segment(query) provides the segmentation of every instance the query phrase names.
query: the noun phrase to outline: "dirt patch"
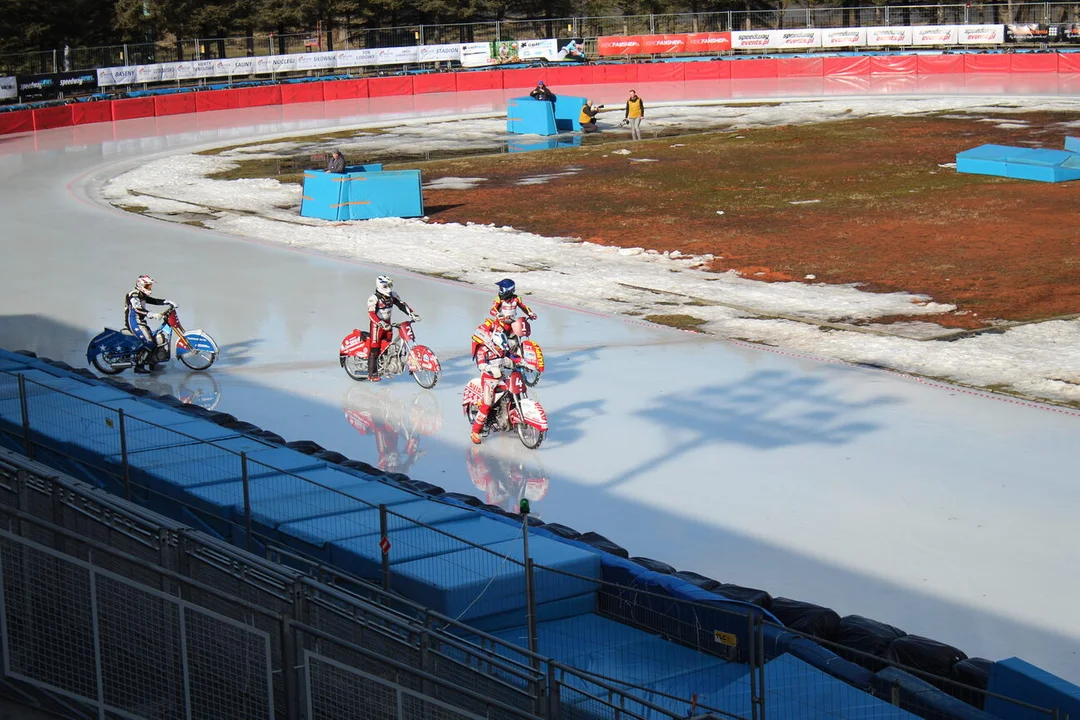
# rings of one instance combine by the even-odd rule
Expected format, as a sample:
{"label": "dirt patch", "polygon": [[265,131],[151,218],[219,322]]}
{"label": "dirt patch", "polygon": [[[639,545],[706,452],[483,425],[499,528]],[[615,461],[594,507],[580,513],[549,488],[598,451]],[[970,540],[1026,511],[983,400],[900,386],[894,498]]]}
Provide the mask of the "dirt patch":
{"label": "dirt patch", "polygon": [[858,285],[873,292],[909,291],[958,307],[954,313],[922,319],[957,328],[981,328],[1003,320],[1030,321],[1080,312],[1080,237],[1075,230],[1080,183],[1050,184],[957,173],[951,166],[957,152],[986,143],[1062,148],[1072,114],[1026,113],[1009,117],[1030,124],[1028,128],[1000,127],[975,117],[880,118],[798,126],[716,133],[633,143],[606,142],[579,148],[421,163],[425,183],[444,177],[483,177],[489,180],[470,190],[426,189],[425,203],[434,222],[492,223],[550,236],[575,236],[594,243],[714,256],[707,269],[735,272],[764,282],[795,281]]}

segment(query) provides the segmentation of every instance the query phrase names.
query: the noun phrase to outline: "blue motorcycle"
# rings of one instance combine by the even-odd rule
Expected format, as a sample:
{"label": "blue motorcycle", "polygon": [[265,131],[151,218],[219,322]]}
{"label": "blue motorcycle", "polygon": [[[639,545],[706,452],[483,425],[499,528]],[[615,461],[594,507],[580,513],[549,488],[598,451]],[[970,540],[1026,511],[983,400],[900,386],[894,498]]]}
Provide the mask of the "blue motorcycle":
{"label": "blue motorcycle", "polygon": [[[163,313],[163,325],[152,335],[160,341],[145,362],[152,367],[169,361],[173,355],[191,370],[206,370],[215,362],[219,348],[212,338],[201,330],[185,330],[178,318],[175,307],[171,307]],[[93,338],[87,347],[87,361],[100,372],[109,375],[117,374],[128,368],[134,367],[140,351],[144,346],[141,340],[126,330],[120,331],[107,328]]]}

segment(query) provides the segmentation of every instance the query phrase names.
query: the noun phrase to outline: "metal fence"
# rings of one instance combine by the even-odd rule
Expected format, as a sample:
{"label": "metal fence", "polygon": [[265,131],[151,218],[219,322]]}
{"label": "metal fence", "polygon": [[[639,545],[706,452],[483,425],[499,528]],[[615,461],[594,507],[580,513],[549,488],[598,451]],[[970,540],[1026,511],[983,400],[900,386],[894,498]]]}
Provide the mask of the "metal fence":
{"label": "metal fence", "polygon": [[881,5],[845,8],[813,7],[766,10],[511,20],[370,28],[343,24],[331,30],[281,34],[256,34],[240,37],[186,39],[88,48],[65,48],[0,56],[0,75],[45,73],[190,60],[262,56],[334,50],[480,42],[509,39],[584,38],[587,44],[602,36],[779,29],[925,25],[1061,23],[1080,22],[1080,3],[1039,3],[912,5]]}
{"label": "metal fence", "polygon": [[[593,718],[684,717],[689,710],[712,711],[734,718],[763,718],[769,693],[765,683],[765,619],[759,610],[690,602],[533,564],[524,546],[529,524],[521,524],[523,552],[504,555],[348,495],[313,483],[299,476],[251,462],[246,456],[6,372],[0,372],[0,435],[6,434],[29,457],[97,479],[113,479],[113,491],[160,510],[184,508],[183,515],[235,543],[263,553],[267,560],[244,556],[225,542],[191,531],[180,520],[163,527],[162,519],[100,491],[76,492],[60,479],[0,469],[0,513],[19,519],[46,518],[192,579],[180,597],[233,620],[251,618],[249,625],[270,637],[274,701],[279,709],[293,706],[306,679],[294,677],[288,668],[304,666],[301,650],[309,650],[365,673],[475,714],[497,710],[515,717],[567,717],[567,707],[589,707]],[[739,682],[706,687],[699,698],[679,698],[620,679],[563,665],[537,654],[536,598],[554,597],[572,583],[583,596],[596,596],[593,612],[672,641],[639,660],[664,665],[680,645],[694,652],[691,668],[684,650],[679,663],[704,677],[716,670],[718,659],[742,665],[748,672]],[[261,528],[261,521],[283,502],[293,511],[309,502],[312,517],[334,513],[341,537],[366,534],[374,540],[399,530],[417,531],[428,554],[470,552],[481,560],[452,570],[477,588],[475,599],[449,616],[436,613],[393,592],[392,554],[360,576],[336,568],[292,545],[284,546]],[[229,484],[213,474],[232,461],[244,487],[241,520],[179,496],[162,497],[139,473],[148,470],[145,459],[131,460],[141,449],[168,446],[183,447],[174,457],[155,452],[155,462],[186,470],[191,485],[211,490]],[[514,590],[523,637],[506,641],[475,630],[468,622],[501,602],[491,584],[508,573],[525,582]],[[836,645],[836,653],[873,670],[893,665],[978,706],[987,692]],[[858,718],[874,712],[861,693],[829,694],[840,716]],[[160,588],[164,581],[152,568],[127,562],[121,574]],[[74,427],[80,430],[79,441],[96,449],[79,455],[52,438]],[[573,640],[601,650],[614,640],[601,628],[586,637],[579,630]],[[803,674],[806,698],[821,697],[825,675]],[[889,689],[884,698],[918,713],[919,698]],[[28,538],[56,546],[58,535],[30,522]],[[401,707],[416,704],[409,693],[390,693]],[[233,597],[260,610],[236,615]],[[785,630],[786,635],[818,643],[818,639]],[[408,543],[395,541],[396,552],[409,552]],[[1029,708],[1050,717],[1052,710]]]}

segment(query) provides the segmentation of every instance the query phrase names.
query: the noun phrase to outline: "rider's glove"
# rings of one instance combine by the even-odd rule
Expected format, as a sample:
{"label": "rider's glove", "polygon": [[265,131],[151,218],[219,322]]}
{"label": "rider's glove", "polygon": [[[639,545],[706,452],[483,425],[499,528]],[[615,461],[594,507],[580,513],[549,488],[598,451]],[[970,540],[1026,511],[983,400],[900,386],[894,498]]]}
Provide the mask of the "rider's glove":
{"label": "rider's glove", "polygon": [[392,326],[389,322],[384,321],[380,321],[378,324],[378,328],[385,330],[390,330]]}
{"label": "rider's glove", "polygon": [[533,321],[537,320],[537,315],[534,313],[530,313],[528,316],[529,319]]}
{"label": "rider's glove", "polygon": [[166,299],[165,298],[164,303],[174,309],[178,308],[178,304],[177,304],[170,300]]}
{"label": "rider's glove", "polygon": [[421,320],[421,316],[419,314],[415,313],[411,313],[410,315],[410,319],[415,322],[415,321],[419,321]]}
{"label": "rider's glove", "polygon": [[503,367],[510,369],[514,367],[514,360],[509,356],[501,358],[499,364]]}

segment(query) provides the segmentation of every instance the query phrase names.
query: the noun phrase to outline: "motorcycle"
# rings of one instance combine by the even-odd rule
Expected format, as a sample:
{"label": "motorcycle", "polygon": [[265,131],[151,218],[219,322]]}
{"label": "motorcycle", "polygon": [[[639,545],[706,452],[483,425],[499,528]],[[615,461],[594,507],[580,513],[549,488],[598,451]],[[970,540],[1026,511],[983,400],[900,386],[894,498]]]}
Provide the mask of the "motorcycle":
{"label": "motorcycle", "polygon": [[511,331],[519,340],[521,357],[523,361],[521,372],[525,383],[530,387],[536,386],[544,369],[544,357],[540,346],[529,338],[531,334],[531,326],[527,318],[519,317],[512,322]]}
{"label": "motorcycle", "polygon": [[[512,370],[497,381],[490,411],[481,432],[482,437],[493,431],[516,431],[523,445],[530,449],[537,449],[544,440],[548,427],[546,414],[540,404],[527,396],[527,390],[521,368],[520,357]],[[464,416],[470,425],[474,422],[483,396],[481,380],[475,377],[464,387],[462,403]]]}
{"label": "motorcycle", "polygon": [[[145,362],[152,367],[167,362],[174,356],[190,369],[199,371],[208,369],[215,362],[218,352],[218,346],[208,334],[201,330],[185,330],[178,317],[175,306],[162,313],[163,325],[152,334],[158,340],[157,345]],[[139,353],[145,344],[128,330],[119,331],[106,327],[103,332],[92,338],[87,349],[87,361],[100,372],[107,375],[113,375],[135,366]]]}
{"label": "motorcycle", "polygon": [[[415,334],[412,327],[413,321],[405,321],[391,325],[398,332],[392,341],[383,340],[378,361],[379,376],[390,377],[408,371],[419,385],[426,389],[434,388],[439,379],[441,368],[438,358],[430,348],[415,343]],[[339,351],[339,360],[347,375],[354,380],[365,380],[368,376],[368,359],[370,352],[370,332],[356,329],[343,339]]]}

